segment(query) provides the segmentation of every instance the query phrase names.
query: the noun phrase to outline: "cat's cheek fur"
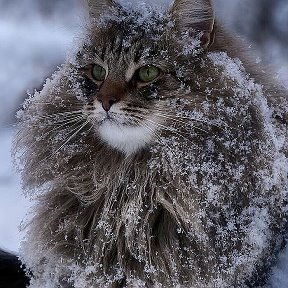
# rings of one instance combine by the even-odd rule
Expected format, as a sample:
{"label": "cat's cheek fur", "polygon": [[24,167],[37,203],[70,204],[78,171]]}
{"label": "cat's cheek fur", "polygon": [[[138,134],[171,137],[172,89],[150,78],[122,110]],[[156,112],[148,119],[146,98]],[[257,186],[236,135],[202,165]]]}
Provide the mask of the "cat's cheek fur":
{"label": "cat's cheek fur", "polygon": [[144,126],[132,126],[122,125],[116,124],[108,121],[101,124],[98,129],[99,134],[102,140],[112,147],[123,153],[127,156],[131,155],[143,148],[153,141],[154,129],[148,129]]}

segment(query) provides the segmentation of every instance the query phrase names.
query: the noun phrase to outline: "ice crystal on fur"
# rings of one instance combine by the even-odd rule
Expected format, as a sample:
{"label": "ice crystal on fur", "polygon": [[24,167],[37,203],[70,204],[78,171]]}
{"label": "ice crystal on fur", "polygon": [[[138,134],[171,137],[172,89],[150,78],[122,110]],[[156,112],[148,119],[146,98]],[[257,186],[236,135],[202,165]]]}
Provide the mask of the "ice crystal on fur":
{"label": "ice crystal on fur", "polygon": [[[19,159],[23,166],[22,177],[27,190],[36,191],[37,203],[34,217],[28,227],[27,239],[23,245],[24,260],[35,276],[30,287],[154,287],[247,287],[264,284],[275,256],[283,244],[286,225],[287,175],[287,94],[256,67],[251,66],[241,52],[237,57],[230,36],[214,25],[213,11],[209,1],[176,0],[170,11],[161,15],[145,9],[144,14],[103,0],[94,2],[90,0],[90,16],[97,18],[89,24],[84,41],[75,55],[66,62],[47,82],[42,91],[37,93],[27,101],[21,114],[20,130],[16,143]],[[159,68],[159,76],[148,83],[139,80],[139,69],[146,66]],[[95,81],[91,72],[92,65],[99,65],[107,72],[103,82]]]}

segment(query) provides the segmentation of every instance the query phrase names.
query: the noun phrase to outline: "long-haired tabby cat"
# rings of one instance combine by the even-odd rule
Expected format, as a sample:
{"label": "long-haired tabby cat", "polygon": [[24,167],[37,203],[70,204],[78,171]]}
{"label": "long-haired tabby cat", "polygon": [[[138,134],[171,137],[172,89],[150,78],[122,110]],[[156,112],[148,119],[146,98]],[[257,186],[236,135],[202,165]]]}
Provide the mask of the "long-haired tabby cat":
{"label": "long-haired tabby cat", "polygon": [[33,218],[27,228],[27,236],[22,247],[23,261],[32,273],[30,287],[181,287],[185,288],[230,287],[259,287],[265,284],[276,255],[284,244],[287,204],[287,92],[276,86],[255,62],[248,61],[238,40],[228,35],[215,21],[212,5],[209,0],[175,0],[168,12],[162,13],[149,8],[135,10],[110,0],[89,0],[90,22],[78,51],[47,82],[42,91],[29,98],[20,114],[20,130],[15,141],[18,159],[22,167],[22,178],[26,190],[34,193],[37,202]]}

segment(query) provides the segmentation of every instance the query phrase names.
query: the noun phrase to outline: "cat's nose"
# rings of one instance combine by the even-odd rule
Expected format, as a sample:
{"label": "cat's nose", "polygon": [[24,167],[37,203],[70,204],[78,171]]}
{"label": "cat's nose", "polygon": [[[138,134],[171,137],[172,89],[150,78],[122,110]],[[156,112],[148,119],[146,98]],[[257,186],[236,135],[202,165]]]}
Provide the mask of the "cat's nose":
{"label": "cat's nose", "polygon": [[125,97],[126,90],[124,84],[113,81],[106,79],[96,97],[99,102],[101,102],[103,109],[107,112],[109,111],[114,104],[118,102],[123,98]]}
{"label": "cat's nose", "polygon": [[107,96],[105,97],[101,97],[101,95],[97,97],[98,101],[101,102],[102,106],[103,109],[107,112],[108,112],[113,104],[117,103],[120,99],[118,99],[115,97],[111,97]]}

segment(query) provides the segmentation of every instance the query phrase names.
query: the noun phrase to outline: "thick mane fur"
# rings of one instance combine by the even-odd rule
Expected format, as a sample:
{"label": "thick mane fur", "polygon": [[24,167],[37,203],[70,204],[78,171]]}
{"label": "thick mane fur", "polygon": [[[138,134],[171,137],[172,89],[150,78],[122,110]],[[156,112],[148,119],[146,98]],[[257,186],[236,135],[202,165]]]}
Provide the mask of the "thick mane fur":
{"label": "thick mane fur", "polygon": [[[28,236],[23,246],[24,262],[33,271],[32,287],[76,287],[255,287],[264,283],[276,253],[283,243],[283,233],[286,223],[284,212],[287,187],[287,161],[286,92],[273,83],[267,82],[264,74],[233,49],[235,42],[220,26],[212,27],[217,36],[209,52],[197,47],[188,53],[184,42],[192,35],[175,36],[148,28],[150,34],[159,33],[155,47],[165,52],[151,55],[170,73],[159,85],[158,98],[150,100],[145,117],[155,117],[147,123],[158,122],[153,142],[128,155],[108,145],[95,130],[95,121],[90,119],[84,107],[87,103],[88,88],[84,85],[86,80],[79,71],[81,61],[89,61],[85,57],[94,57],[95,47],[115,33],[125,39],[125,29],[120,33],[114,26],[116,22],[104,30],[92,27],[93,33],[73,61],[67,61],[44,86],[43,90],[27,100],[19,114],[21,120],[15,141],[16,153],[21,165],[24,186],[36,199],[35,214],[28,226]],[[132,54],[149,44],[149,40],[142,36],[128,45],[113,43],[113,61],[121,61],[124,67]],[[176,1],[168,18],[186,5],[199,4],[192,14],[204,7],[211,13],[210,1]],[[134,23],[135,14],[120,21]],[[104,43],[106,49],[103,53],[109,58],[109,45]],[[153,14],[147,21],[160,20]]]}

